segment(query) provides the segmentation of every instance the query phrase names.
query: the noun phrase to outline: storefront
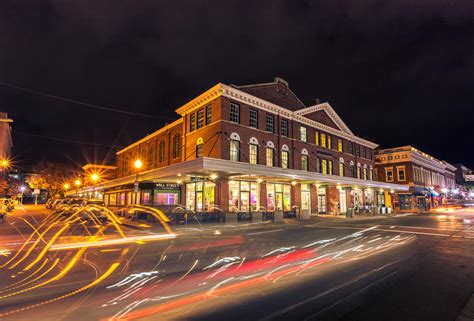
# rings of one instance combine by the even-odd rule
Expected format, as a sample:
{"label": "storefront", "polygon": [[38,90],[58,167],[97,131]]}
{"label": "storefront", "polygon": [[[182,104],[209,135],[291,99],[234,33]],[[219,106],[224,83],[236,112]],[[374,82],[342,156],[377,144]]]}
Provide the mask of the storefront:
{"label": "storefront", "polygon": [[214,210],[215,200],[215,188],[216,184],[211,181],[199,180],[186,184],[186,209],[193,211],[200,212],[206,212]]}
{"label": "storefront", "polygon": [[267,211],[281,211],[288,212],[292,210],[291,197],[291,185],[287,184],[271,183],[266,183],[267,199]]}
{"label": "storefront", "polygon": [[258,211],[260,203],[259,200],[259,182],[243,181],[237,181],[232,180],[228,182],[229,186],[229,212],[251,212]]}
{"label": "storefront", "polygon": [[304,213],[306,213],[310,214],[311,210],[311,185],[306,183],[302,183],[301,186],[301,210],[306,212]]}
{"label": "storefront", "polygon": [[318,187],[317,190],[317,195],[318,213],[321,214],[325,214],[327,211],[327,204],[326,187]]}
{"label": "storefront", "polygon": [[118,190],[107,190],[104,196],[104,200],[107,205],[114,206],[129,206],[134,204],[138,204],[150,206],[171,206],[179,204],[180,196],[180,189],[178,184],[170,183],[140,183],[138,191],[136,193],[132,185],[121,186],[122,188]]}

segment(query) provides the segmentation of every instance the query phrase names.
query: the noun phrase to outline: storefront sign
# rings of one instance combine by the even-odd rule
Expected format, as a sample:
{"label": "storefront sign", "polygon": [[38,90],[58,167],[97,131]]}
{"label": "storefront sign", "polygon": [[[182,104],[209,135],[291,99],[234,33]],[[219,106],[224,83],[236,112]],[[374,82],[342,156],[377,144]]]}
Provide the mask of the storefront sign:
{"label": "storefront sign", "polygon": [[171,183],[156,183],[155,185],[155,189],[158,190],[163,190],[167,191],[172,190],[179,190],[179,184]]}

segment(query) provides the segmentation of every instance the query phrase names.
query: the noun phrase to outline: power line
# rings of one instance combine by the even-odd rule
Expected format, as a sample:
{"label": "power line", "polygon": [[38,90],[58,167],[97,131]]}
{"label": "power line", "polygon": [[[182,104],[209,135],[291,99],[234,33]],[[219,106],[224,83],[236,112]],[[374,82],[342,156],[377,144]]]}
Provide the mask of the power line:
{"label": "power line", "polygon": [[102,110],[119,113],[135,116],[145,117],[158,119],[165,120],[173,120],[172,118],[150,115],[139,113],[132,112],[123,110],[106,107],[96,105],[82,102],[46,93],[35,90],[30,89],[14,85],[4,82],[0,81],[0,85],[13,88],[31,93],[51,98],[67,102],[81,105]]}
{"label": "power line", "polygon": [[114,145],[110,145],[93,143],[80,141],[71,140],[62,138],[40,135],[28,133],[16,130],[12,130],[12,132],[23,135],[31,136],[36,137],[58,141],[86,145],[90,145],[94,146],[103,147],[121,148],[124,146]]}

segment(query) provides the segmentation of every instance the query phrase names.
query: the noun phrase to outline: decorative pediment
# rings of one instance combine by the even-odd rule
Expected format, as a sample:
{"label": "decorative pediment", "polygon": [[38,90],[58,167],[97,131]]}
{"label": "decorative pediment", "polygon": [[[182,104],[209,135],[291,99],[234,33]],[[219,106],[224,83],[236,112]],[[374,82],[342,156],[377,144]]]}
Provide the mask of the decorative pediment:
{"label": "decorative pediment", "polygon": [[330,105],[330,104],[326,102],[302,109],[293,112],[296,114],[321,123],[332,128],[340,130],[345,133],[350,135],[354,135],[352,132],[344,122]]}

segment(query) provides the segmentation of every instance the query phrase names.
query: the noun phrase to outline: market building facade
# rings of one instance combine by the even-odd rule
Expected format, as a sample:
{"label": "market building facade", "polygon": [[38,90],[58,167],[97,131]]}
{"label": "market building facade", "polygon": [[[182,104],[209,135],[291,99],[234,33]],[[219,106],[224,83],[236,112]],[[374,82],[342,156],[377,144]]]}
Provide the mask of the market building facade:
{"label": "market building facade", "polygon": [[399,184],[404,184],[409,186],[409,191],[400,191],[395,193],[395,208],[402,211],[406,210],[410,211],[415,210],[424,211],[438,206],[446,202],[447,198],[456,192],[455,175],[456,167],[444,161],[439,160],[411,146],[401,146],[401,147],[379,150],[376,153],[376,162],[377,176],[380,181]]}
{"label": "market building facade", "polygon": [[97,185],[95,189],[103,193],[105,201],[110,205],[123,206],[137,203],[165,208],[180,207],[197,212],[208,212],[217,211],[225,213],[251,212],[272,212],[297,213],[305,218],[312,214],[345,214],[348,210],[363,213],[391,211],[393,192],[409,190],[407,186],[376,180],[374,149],[376,144],[356,136],[352,132],[327,102],[306,107],[290,89],[287,82],[276,77],[273,82],[246,86],[241,86],[218,84],[176,110],[181,118],[117,152],[117,178]]}

